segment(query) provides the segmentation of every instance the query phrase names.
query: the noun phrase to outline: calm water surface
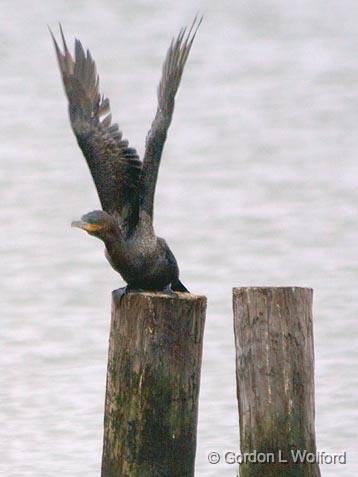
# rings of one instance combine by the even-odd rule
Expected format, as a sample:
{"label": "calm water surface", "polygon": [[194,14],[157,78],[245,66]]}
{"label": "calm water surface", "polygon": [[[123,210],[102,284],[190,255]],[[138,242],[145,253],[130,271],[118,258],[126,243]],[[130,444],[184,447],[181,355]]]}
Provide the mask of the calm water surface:
{"label": "calm water surface", "polygon": [[144,138],[155,110],[155,91],[164,54],[172,35],[199,10],[206,14],[186,70],[162,164],[156,204],[156,230],[169,241],[181,265],[183,282],[193,291],[209,297],[201,391],[197,462],[197,476],[234,476],[237,469],[232,465],[207,463],[208,451],[239,450],[238,423],[235,393],[234,354],[231,307],[231,287],[250,285],[301,285],[315,288],[316,416],[318,447],[327,452],[348,451],[348,465],[322,467],[322,475],[350,477],[358,474],[357,442],[357,400],[358,158],[358,3],[353,0],[250,1],[194,2],[88,0],[49,2],[2,1],[0,5],[1,108],[0,125],[1,257],[1,379],[0,473],[6,477],[99,476],[101,454],[103,407],[111,289],[123,285],[105,261],[101,243],[69,228],[70,221],[99,205],[88,171],[69,128],[64,96],[46,24],[62,23],[71,41],[76,33],[97,59],[103,90],[111,99],[113,114],[133,146],[143,153]]}

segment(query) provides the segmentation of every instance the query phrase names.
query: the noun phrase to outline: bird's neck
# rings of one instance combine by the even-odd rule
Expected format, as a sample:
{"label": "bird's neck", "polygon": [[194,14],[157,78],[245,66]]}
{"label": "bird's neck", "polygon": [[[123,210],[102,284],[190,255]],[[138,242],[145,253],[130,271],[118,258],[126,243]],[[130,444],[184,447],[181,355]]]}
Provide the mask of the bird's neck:
{"label": "bird's neck", "polygon": [[124,245],[125,239],[119,227],[120,226],[117,226],[113,228],[113,229],[106,233],[106,234],[102,239],[109,254],[110,255],[120,255],[121,253],[124,249]]}
{"label": "bird's neck", "polygon": [[114,241],[118,241],[122,240],[123,234],[119,225],[115,224],[113,224],[111,228],[106,233],[103,239],[105,241],[103,242],[109,241],[113,242]]}

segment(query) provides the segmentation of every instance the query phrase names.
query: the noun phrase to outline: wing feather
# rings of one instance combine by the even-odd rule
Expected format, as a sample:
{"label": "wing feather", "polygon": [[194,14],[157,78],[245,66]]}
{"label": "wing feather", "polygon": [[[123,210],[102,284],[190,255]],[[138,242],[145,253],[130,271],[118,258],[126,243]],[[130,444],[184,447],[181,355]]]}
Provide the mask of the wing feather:
{"label": "wing feather", "polygon": [[51,32],[64,85],[65,90],[69,103],[69,113],[72,128],[89,167],[103,208],[108,213],[116,215],[126,224],[133,225],[138,216],[139,195],[138,190],[142,164],[135,149],[128,146],[128,141],[124,140],[117,124],[112,124],[109,99],[101,95],[99,91],[99,79],[94,61],[89,51],[85,52],[80,41],[75,39],[75,52],[73,58],[67,46],[61,26],[60,30],[63,44],[63,53],[58,45],[54,36]]}
{"label": "wing feather", "polygon": [[176,93],[179,87],[185,65],[197,32],[203,18],[196,17],[189,29],[185,28],[181,29],[176,39],[173,38],[167,53],[162,70],[162,76],[157,90],[158,102],[156,114],[147,136],[145,152],[142,171],[142,180],[140,204],[142,212],[152,221],[153,217],[154,196],[162,152],[166,138],[168,129],[170,125],[174,108]]}

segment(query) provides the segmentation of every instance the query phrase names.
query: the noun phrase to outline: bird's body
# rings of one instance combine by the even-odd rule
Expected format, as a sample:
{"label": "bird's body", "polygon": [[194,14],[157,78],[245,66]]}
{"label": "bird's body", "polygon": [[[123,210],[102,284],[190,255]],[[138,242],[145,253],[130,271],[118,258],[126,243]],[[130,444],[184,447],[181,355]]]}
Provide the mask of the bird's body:
{"label": "bird's body", "polygon": [[105,241],[106,250],[105,255],[111,265],[123,278],[128,284],[130,288],[148,290],[163,290],[170,284],[175,290],[179,272],[178,266],[174,256],[167,244],[165,240],[156,236],[153,231],[143,230],[143,227],[138,227],[133,235],[126,240],[113,240]]}
{"label": "bird's body", "polygon": [[72,128],[89,167],[96,186],[103,210],[90,212],[72,224],[103,240],[105,247],[105,255],[112,266],[127,283],[129,289],[164,290],[169,287],[174,291],[187,291],[179,279],[179,269],[175,258],[165,240],[156,236],[153,226],[153,207],[155,190],[162,152],[174,108],[174,100],[191,47],[200,23],[195,20],[189,30],[182,29],[176,39],[172,41],[163,66],[162,76],[158,89],[158,108],[146,141],[144,158],[141,162],[135,149],[128,147],[128,141],[123,138],[117,124],[112,124],[111,119],[109,100],[99,94],[99,81],[95,64],[89,52],[85,53],[80,42],[76,39],[74,59],[69,52],[61,29],[64,52],[61,51],[54,37],[53,38],[66,93],[69,101],[69,112]]}

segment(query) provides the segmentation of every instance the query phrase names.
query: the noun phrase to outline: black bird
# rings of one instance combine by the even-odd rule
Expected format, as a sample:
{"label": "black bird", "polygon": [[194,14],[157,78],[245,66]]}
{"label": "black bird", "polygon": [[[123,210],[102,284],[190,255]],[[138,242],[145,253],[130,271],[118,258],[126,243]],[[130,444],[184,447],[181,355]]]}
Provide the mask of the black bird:
{"label": "black bird", "polygon": [[75,39],[75,53],[73,58],[67,46],[61,26],[60,30],[63,43],[63,53],[60,49],[51,31],[63,80],[65,90],[69,103],[69,114],[72,128],[91,172],[103,210],[94,211],[84,215],[81,220],[72,222],[72,226],[80,228],[103,241],[106,249],[105,254],[112,267],[121,275],[128,285],[126,290],[159,290],[188,291],[179,279],[179,271],[176,259],[164,239],[156,236],[153,226],[153,205],[158,172],[163,148],[174,110],[175,96],[179,86],[186,61],[202,19],[195,19],[190,28],[182,28],[177,38],[172,40],[166,56],[158,89],[158,104],[156,114],[146,139],[144,159],[141,161],[135,149],[128,146],[128,141],[124,139],[117,124],[112,124],[109,100],[99,93],[99,80],[95,64],[89,51],[85,52],[79,40]]}

